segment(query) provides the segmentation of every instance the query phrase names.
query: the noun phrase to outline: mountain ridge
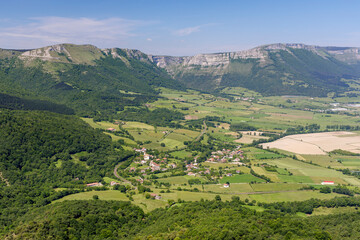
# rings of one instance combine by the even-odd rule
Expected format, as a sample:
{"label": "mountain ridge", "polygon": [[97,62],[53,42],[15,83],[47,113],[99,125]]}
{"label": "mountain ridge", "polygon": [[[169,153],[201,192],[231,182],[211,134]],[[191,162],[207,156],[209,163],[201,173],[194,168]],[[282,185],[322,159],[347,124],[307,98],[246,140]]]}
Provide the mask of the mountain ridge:
{"label": "mountain ridge", "polygon": [[[324,47],[299,43],[274,43],[260,46],[243,51],[201,54],[183,57],[147,54],[139,50],[123,48],[107,48],[101,49],[92,45],[58,44],[30,50],[6,50],[0,51],[0,59],[14,58],[20,60],[26,69],[41,68],[43,73],[50,74],[55,82],[54,88],[59,87],[70,90],[77,89],[81,91],[87,91],[92,89],[88,83],[89,76],[85,76],[91,70],[93,76],[98,75],[97,79],[104,74],[108,75],[107,83],[109,88],[114,88],[114,83],[120,81],[116,88],[120,90],[139,91],[153,93],[152,86],[173,86],[177,88],[182,86],[208,92],[215,92],[227,87],[242,87],[259,92],[264,95],[290,95],[326,96],[330,93],[338,94],[349,90],[349,86],[344,79],[355,79],[360,78],[360,48],[352,47],[338,47],[330,46]],[[93,80],[95,89],[100,88],[104,81]],[[74,83],[74,73],[79,81]],[[26,78],[21,84],[25,84]]]}

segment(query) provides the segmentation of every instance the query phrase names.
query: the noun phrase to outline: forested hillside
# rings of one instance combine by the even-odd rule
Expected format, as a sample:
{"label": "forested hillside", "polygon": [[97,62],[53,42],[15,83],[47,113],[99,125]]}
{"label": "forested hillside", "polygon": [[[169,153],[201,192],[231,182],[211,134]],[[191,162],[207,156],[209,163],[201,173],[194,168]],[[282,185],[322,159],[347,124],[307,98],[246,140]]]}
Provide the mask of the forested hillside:
{"label": "forested hillside", "polygon": [[65,187],[71,188],[75,187],[80,190],[89,182],[99,181],[110,172],[116,164],[126,158],[129,154],[116,144],[116,152],[110,137],[89,127],[86,123],[75,117],[46,112],[30,111],[17,111],[1,110],[0,115],[0,171],[3,179],[0,183],[0,221],[1,231],[10,226],[15,219],[30,208],[45,205],[58,198],[72,192],[68,190],[64,192],[54,190],[58,188]]}
{"label": "forested hillside", "polygon": [[301,95],[318,97],[325,96],[330,92],[341,93],[350,90],[349,86],[342,79],[356,79],[360,77],[360,71],[357,52],[357,48],[330,48],[300,44],[270,44],[243,51],[235,52],[207,54],[200,54],[195,56],[183,57],[160,56],[154,57],[154,61],[160,66],[164,68],[176,79],[183,83],[187,86],[196,89],[211,92],[227,87],[242,87],[256,91],[267,96],[290,95]]}
{"label": "forested hillside", "polygon": [[[139,106],[158,97],[155,87],[166,87],[178,89],[184,89],[183,85],[170,77],[165,70],[159,68],[151,61],[129,55],[130,53],[120,49],[112,49],[110,54],[94,47],[90,49],[85,46],[65,45],[60,47],[56,57],[43,59],[39,56],[13,54],[9,51],[4,51],[0,60],[0,83],[2,96],[2,106],[14,109],[14,96],[29,99],[38,99],[54,103],[61,104],[73,109],[78,115],[87,116],[104,115],[109,116],[124,108],[124,106]],[[51,54],[55,54],[54,48]]]}
{"label": "forested hillside", "polygon": [[105,201],[98,200],[86,201],[67,201],[43,207],[30,212],[19,219],[16,229],[11,233],[7,234],[7,239],[324,239],[358,239],[360,233],[357,226],[360,222],[360,215],[356,213],[311,217],[300,217],[294,214],[288,214],[275,210],[267,210],[263,212],[257,212],[246,207],[235,198],[230,202],[222,202],[217,200],[178,204],[167,209],[158,209],[146,214],[139,208],[125,202]]}

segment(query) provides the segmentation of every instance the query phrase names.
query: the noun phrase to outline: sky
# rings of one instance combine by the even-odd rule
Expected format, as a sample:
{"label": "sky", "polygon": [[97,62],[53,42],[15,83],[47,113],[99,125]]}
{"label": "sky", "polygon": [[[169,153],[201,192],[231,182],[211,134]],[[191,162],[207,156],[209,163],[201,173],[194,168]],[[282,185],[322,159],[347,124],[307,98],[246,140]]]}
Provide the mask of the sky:
{"label": "sky", "polygon": [[109,48],[113,47],[138,49],[148,54],[183,56],[210,53],[246,50],[261,45],[275,43],[302,43],[311,45],[330,46],[347,46],[360,47],[360,1],[356,0],[226,0],[130,0],[24,0],[0,0],[1,5],[0,24],[0,48],[9,49],[32,49],[60,43],[91,44],[101,48]]}

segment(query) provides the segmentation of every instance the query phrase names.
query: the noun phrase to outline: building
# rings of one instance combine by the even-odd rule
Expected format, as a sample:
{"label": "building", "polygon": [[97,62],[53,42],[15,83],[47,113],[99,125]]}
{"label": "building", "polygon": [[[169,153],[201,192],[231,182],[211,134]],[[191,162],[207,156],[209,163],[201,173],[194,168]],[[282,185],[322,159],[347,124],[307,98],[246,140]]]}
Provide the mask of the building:
{"label": "building", "polygon": [[87,184],[87,187],[100,187],[104,185],[100,182],[93,182],[95,183],[91,183]]}
{"label": "building", "polygon": [[320,184],[323,185],[334,185],[334,181],[324,181]]}
{"label": "building", "polygon": [[120,184],[114,181],[111,181],[110,185],[112,186],[117,185],[118,185]]}

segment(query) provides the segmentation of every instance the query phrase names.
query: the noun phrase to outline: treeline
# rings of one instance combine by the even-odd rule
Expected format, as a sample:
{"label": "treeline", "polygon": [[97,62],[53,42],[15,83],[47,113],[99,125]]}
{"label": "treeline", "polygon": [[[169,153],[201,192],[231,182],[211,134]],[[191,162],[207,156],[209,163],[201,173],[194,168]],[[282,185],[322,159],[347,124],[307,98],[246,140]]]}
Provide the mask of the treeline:
{"label": "treeline", "polygon": [[360,130],[360,126],[356,125],[358,126],[346,125],[328,125],[327,124],[326,129],[331,130],[341,130],[352,131],[356,131]]}
{"label": "treeline", "polygon": [[178,121],[183,119],[184,118],[184,114],[177,111],[170,110],[166,108],[158,108],[152,111],[147,108],[126,108],[125,110],[121,112],[116,115],[118,119],[121,119],[125,121],[138,121],[146,123],[151,125],[158,126],[159,126],[182,127],[178,124],[173,122],[174,121]]}
{"label": "treeline", "polygon": [[233,131],[256,131],[257,129],[257,128],[246,123],[242,122],[240,123],[232,123],[230,127],[230,130]]}
{"label": "treeline", "polygon": [[266,175],[261,175],[256,173],[256,172],[251,169],[250,172],[253,176],[257,177],[266,181],[267,182],[272,182],[270,178],[265,176]]}
{"label": "treeline", "polygon": [[277,134],[262,134],[265,136],[269,136],[269,138],[267,139],[261,139],[253,141],[253,143],[249,145],[252,146],[256,146],[262,143],[269,142],[271,142],[289,135],[299,134],[312,133],[320,132],[320,125],[316,124],[312,124],[304,126],[299,125],[295,127],[288,128],[285,133]]}
{"label": "treeline", "polygon": [[[263,207],[267,209],[274,209],[279,210],[282,212],[294,214],[297,212],[303,212],[301,213],[311,214],[316,208],[323,207],[329,208],[346,207],[360,207],[360,197],[334,197],[336,198],[326,200],[316,199],[312,199],[304,201],[285,202],[265,203],[258,203],[258,205]],[[349,189],[342,187],[337,187],[339,188],[334,188],[334,192],[345,194],[345,195],[349,195]]]}

